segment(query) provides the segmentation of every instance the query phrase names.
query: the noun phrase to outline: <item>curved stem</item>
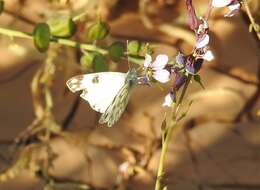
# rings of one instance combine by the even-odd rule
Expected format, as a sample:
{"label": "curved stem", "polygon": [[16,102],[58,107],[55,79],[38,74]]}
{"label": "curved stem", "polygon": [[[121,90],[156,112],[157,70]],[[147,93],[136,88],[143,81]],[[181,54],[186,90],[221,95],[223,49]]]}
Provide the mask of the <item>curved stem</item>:
{"label": "curved stem", "polygon": [[[107,50],[100,48],[96,47],[95,45],[83,43],[79,43],[79,42],[68,39],[58,38],[52,37],[51,40],[51,42],[57,43],[63,45],[69,46],[82,49],[89,51],[94,51],[98,52],[102,54],[107,54],[108,52]],[[12,38],[15,37],[29,39],[33,39],[33,35],[28,33],[23,32],[15,30],[3,28],[0,27],[0,34],[2,34],[8,36]]]}
{"label": "curved stem", "polygon": [[255,21],[250,10],[247,0],[244,0],[244,4],[246,12],[248,16],[252,26],[257,35],[257,36],[260,41],[260,37],[259,26]]}
{"label": "curved stem", "polygon": [[[173,131],[173,130],[177,125],[177,124],[176,120],[172,120],[169,125],[166,129],[166,133],[165,140],[163,141],[161,154],[160,157],[158,169],[157,173],[157,177],[156,181],[155,190],[161,190],[164,188],[162,182],[163,177],[165,172],[165,163],[169,145],[170,144]],[[179,107],[183,101],[183,99],[185,95],[189,84],[192,76],[190,74],[182,90],[181,95],[177,104],[177,107]],[[177,114],[175,111],[173,114]]]}

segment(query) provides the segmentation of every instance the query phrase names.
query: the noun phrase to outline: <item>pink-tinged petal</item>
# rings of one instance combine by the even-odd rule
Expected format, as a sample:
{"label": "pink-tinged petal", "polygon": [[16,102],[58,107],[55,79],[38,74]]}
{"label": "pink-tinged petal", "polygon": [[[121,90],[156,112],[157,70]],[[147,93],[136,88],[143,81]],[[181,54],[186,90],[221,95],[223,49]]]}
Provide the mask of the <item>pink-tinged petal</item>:
{"label": "pink-tinged petal", "polygon": [[165,69],[160,69],[162,70],[157,70],[153,72],[153,78],[158,81],[162,83],[165,83],[169,81],[170,79],[170,73],[169,71]]}
{"label": "pink-tinged petal", "polygon": [[228,5],[233,1],[231,0],[212,0],[212,6],[215,7],[224,7]]}
{"label": "pink-tinged petal", "polygon": [[235,2],[228,6],[228,7],[231,11],[235,10],[240,9],[241,5],[237,0],[236,2]]}
{"label": "pink-tinged petal", "polygon": [[152,65],[152,67],[154,70],[158,70],[162,69],[167,65],[168,61],[168,56],[164,54],[159,54],[161,55],[158,55]]}
{"label": "pink-tinged petal", "polygon": [[167,107],[171,107],[175,99],[175,97],[173,93],[168,93],[165,97],[164,103],[161,105]]}
{"label": "pink-tinged petal", "polygon": [[175,59],[176,59],[177,64],[184,66],[186,62],[186,58],[187,59],[185,55],[179,52]]}
{"label": "pink-tinged petal", "polygon": [[206,34],[202,36],[203,37],[198,38],[195,46],[197,47],[195,48],[202,48],[208,45],[209,43],[209,35]]}
{"label": "pink-tinged petal", "polygon": [[144,67],[147,68],[150,66],[151,66],[152,58],[149,54],[146,54],[145,57],[144,63]]}
{"label": "pink-tinged petal", "polygon": [[207,20],[201,17],[200,19],[202,22],[199,26],[197,32],[199,34],[203,32],[205,32],[205,30],[209,28],[209,26]]}
{"label": "pink-tinged petal", "polygon": [[230,11],[226,14],[223,16],[227,17],[231,17],[235,15],[240,9],[241,6],[239,2],[237,2],[237,3],[229,5],[228,7]]}
{"label": "pink-tinged petal", "polygon": [[204,59],[208,61],[212,61],[214,58],[214,53],[213,55],[212,51],[208,50],[204,55],[203,58]]}
{"label": "pink-tinged petal", "polygon": [[193,30],[197,29],[199,25],[199,20],[197,16],[194,8],[192,2],[192,0],[186,0],[186,2],[188,21],[190,28]]}

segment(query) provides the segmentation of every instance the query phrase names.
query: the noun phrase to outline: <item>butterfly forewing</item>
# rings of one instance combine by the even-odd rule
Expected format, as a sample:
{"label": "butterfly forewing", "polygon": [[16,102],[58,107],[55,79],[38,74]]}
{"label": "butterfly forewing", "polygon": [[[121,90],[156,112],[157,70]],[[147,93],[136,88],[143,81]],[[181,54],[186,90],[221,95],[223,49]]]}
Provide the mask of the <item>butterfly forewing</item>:
{"label": "butterfly forewing", "polygon": [[126,74],[125,73],[113,72],[102,72],[100,73],[88,74],[84,75],[80,75],[73,77],[67,81],[67,85],[69,89],[73,92],[81,91],[82,89],[82,92],[80,96],[84,99],[89,102],[90,106],[95,110],[101,113],[104,113],[112,102],[117,94],[125,83]]}

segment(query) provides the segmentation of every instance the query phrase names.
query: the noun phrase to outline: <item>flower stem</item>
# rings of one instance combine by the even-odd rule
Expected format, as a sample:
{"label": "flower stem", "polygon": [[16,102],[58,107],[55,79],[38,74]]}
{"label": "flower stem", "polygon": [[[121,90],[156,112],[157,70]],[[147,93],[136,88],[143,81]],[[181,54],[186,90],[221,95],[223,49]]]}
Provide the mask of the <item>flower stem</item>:
{"label": "flower stem", "polygon": [[[168,150],[169,144],[170,144],[173,131],[173,130],[177,125],[177,124],[176,120],[172,120],[166,129],[166,136],[164,141],[163,141],[161,154],[160,157],[158,169],[157,173],[157,177],[156,181],[155,190],[163,190],[164,186],[163,187],[162,181],[165,171],[165,165],[166,157]],[[177,107],[180,106],[183,100],[189,84],[192,76],[190,75],[189,75],[187,80],[182,90],[182,91],[181,95],[177,104]],[[175,111],[173,114],[177,114]],[[176,117],[171,117],[174,118]]]}
{"label": "flower stem", "polygon": [[[80,42],[74,41],[69,39],[59,38],[52,37],[51,40],[52,42],[57,43],[59,44],[68,46],[83,49],[89,51],[94,51],[98,52],[102,54],[107,54],[108,52],[107,50],[100,48],[96,47],[95,45],[83,43],[78,43]],[[0,34],[8,36],[12,38],[15,37],[29,39],[33,39],[33,35],[28,33],[23,32],[15,30],[3,28],[0,27]]]}
{"label": "flower stem", "polygon": [[247,0],[244,0],[244,4],[246,12],[248,16],[252,26],[254,30],[255,31],[258,38],[260,41],[260,37],[259,26],[255,21],[250,10]]}

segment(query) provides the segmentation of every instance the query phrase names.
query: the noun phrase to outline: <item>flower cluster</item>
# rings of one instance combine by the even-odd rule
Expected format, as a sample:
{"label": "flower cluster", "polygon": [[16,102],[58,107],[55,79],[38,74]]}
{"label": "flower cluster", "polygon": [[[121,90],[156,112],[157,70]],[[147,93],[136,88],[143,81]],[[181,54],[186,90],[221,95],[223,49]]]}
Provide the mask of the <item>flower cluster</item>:
{"label": "flower cluster", "polygon": [[[167,55],[160,54],[156,58],[154,62],[152,62],[152,57],[148,53],[145,57],[144,66],[145,74],[146,72],[145,78],[148,82],[145,84],[150,84],[149,81],[157,81],[163,83],[169,82],[171,76],[174,76],[174,80],[173,85],[170,92],[166,96],[164,101],[163,106],[167,106],[171,107],[174,102],[176,102],[176,92],[184,85],[187,80],[189,75],[197,75],[204,61],[205,60],[210,61],[214,59],[213,53],[209,49],[210,36],[209,35],[208,15],[204,17],[197,17],[195,10],[192,4],[192,0],[186,0],[186,4],[188,13],[189,24],[190,28],[194,31],[196,38],[196,42],[192,51],[190,54],[186,55],[180,52],[176,57],[174,64],[168,64],[168,59]],[[208,12],[214,7],[227,7],[231,10],[224,16],[228,17],[232,16],[241,8],[241,4],[239,0],[212,0],[212,2]]]}
{"label": "flower cluster", "polygon": [[187,81],[188,75],[196,75],[200,69],[204,61],[205,60],[210,61],[214,59],[213,53],[209,50],[209,44],[210,38],[208,32],[209,32],[209,28],[207,20],[203,18],[198,18],[194,9],[192,5],[192,0],[187,0],[186,3],[188,9],[189,23],[190,27],[194,32],[196,36],[196,42],[194,47],[191,53],[187,55],[180,53],[176,56],[176,65],[173,66],[171,70],[175,77],[174,83],[172,89],[166,97],[164,102],[162,106],[171,106],[176,100],[176,93],[184,84]]}

